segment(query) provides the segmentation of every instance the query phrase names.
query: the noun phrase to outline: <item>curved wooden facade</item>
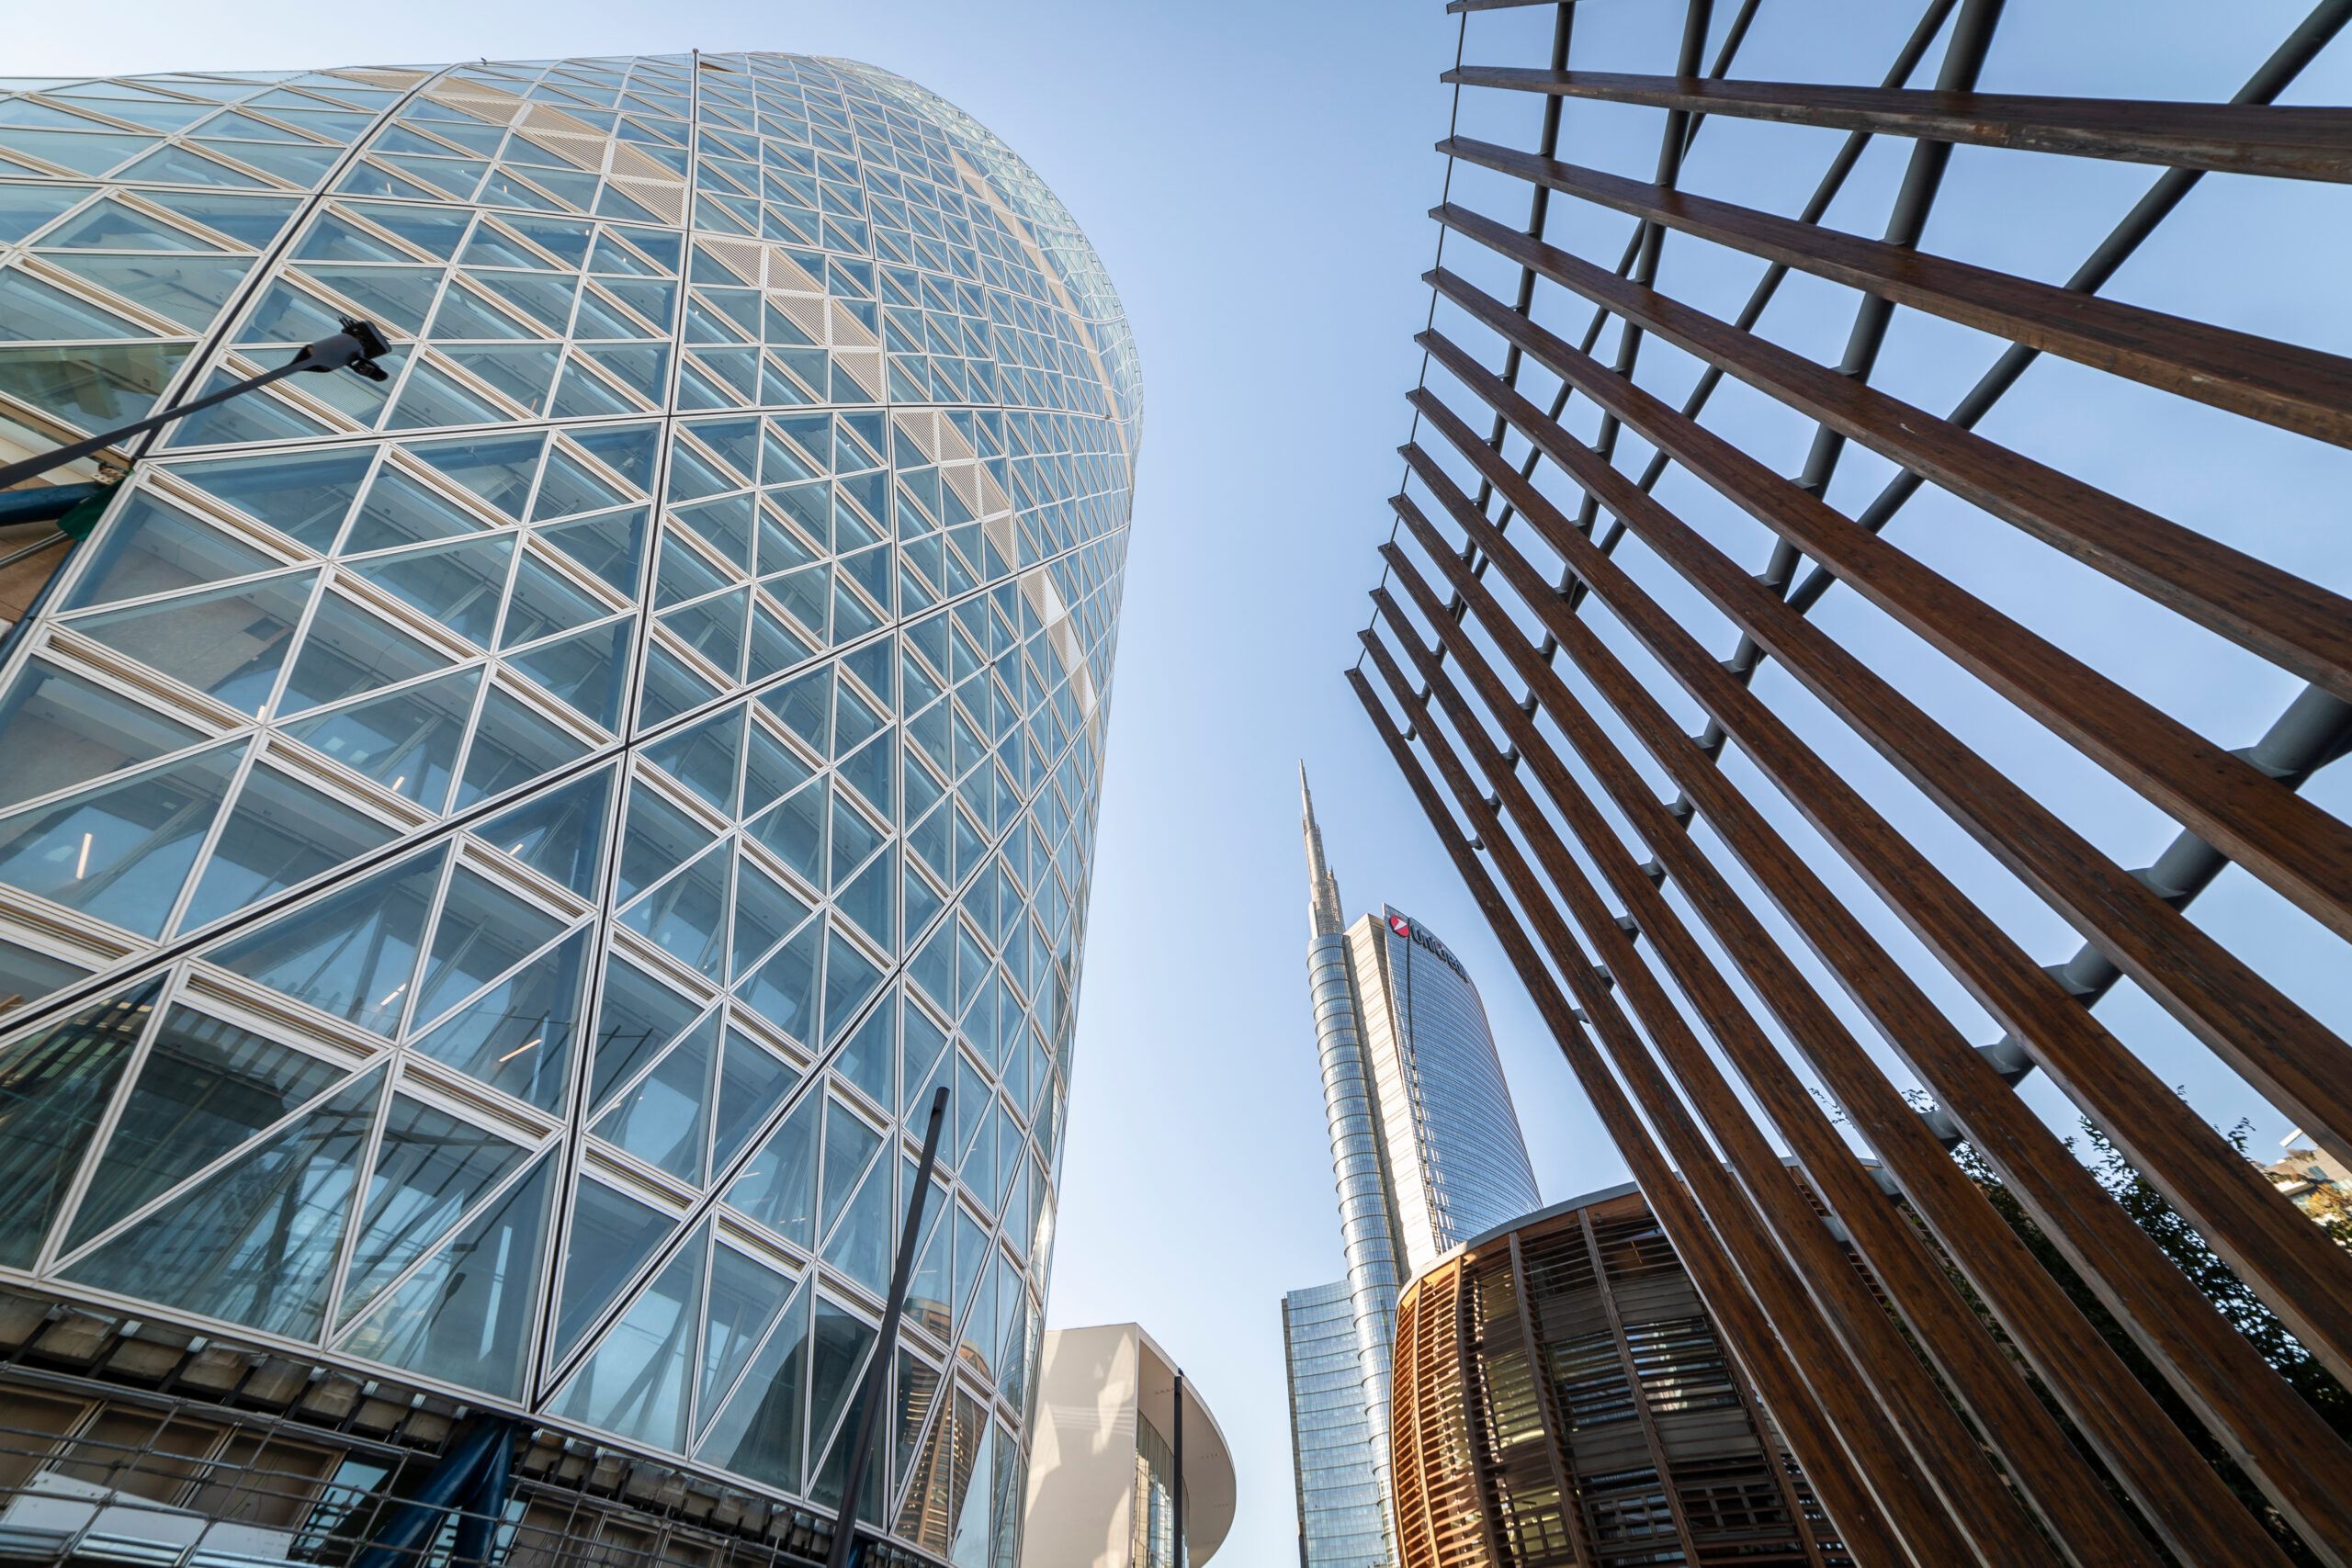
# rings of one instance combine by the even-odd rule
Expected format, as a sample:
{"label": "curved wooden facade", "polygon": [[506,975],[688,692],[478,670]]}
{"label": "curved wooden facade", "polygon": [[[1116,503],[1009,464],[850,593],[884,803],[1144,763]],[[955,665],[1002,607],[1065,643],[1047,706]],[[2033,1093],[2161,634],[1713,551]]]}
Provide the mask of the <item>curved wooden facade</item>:
{"label": "curved wooden facade", "polygon": [[1524,1224],[1460,1248],[1412,1282],[1399,1304],[1391,1428],[1401,1568],[1565,1568],[1570,1564],[1729,1562],[1834,1568],[1852,1562],[1724,1344],[1666,1235],[1637,1192],[1545,1211]]}

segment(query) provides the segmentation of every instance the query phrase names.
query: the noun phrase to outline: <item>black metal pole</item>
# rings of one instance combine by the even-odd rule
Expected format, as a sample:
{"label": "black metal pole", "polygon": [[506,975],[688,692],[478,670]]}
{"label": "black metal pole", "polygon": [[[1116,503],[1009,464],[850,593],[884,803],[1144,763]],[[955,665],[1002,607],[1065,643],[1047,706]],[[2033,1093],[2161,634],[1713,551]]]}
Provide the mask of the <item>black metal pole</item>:
{"label": "black metal pole", "polygon": [[341,332],[304,346],[290,362],[194,401],[0,468],[0,490],[101,450],[126,438],[183,418],[300,372],[330,371],[348,367],[372,380],[384,380],[387,373],[373,361],[390,349],[376,328],[365,320],[344,318]]}
{"label": "black metal pole", "polygon": [[868,1364],[840,1506],[828,1560],[829,1568],[848,1568],[855,1535],[858,1495],[862,1488],[871,1438],[879,1415],[890,1359],[894,1357],[919,1235],[949,1100],[949,1088],[943,1084],[934,1094],[922,1150],[902,1231],[896,1265],[873,1356]]}
{"label": "black metal pole", "polygon": [[1183,1540],[1184,1517],[1183,1495],[1183,1405],[1184,1378],[1180,1367],[1175,1372],[1173,1429],[1173,1478],[1171,1506],[1173,1527],[1173,1547],[1170,1568],[1184,1568]]}

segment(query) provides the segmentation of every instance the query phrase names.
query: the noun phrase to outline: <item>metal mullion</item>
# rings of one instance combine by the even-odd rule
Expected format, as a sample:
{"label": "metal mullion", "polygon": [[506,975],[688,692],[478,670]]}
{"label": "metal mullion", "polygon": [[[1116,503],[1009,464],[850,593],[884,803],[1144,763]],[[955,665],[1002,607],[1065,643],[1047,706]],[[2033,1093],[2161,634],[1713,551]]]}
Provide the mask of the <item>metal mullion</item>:
{"label": "metal mullion", "polygon": [[[68,1253],[60,1251],[50,1266],[51,1272],[66,1263],[85,1258],[100,1247],[114,1241],[182,1195],[192,1193],[197,1187],[273,1137],[293,1126],[359,1078],[390,1063],[391,1054],[388,1051],[353,1066],[328,1064],[343,1067],[345,1076],[322,1088],[316,1095],[246,1136],[225,1152],[171,1184],[166,1189]],[[94,1176],[97,1161],[86,1161],[86,1173]]]}
{"label": "metal mullion", "polygon": [[1591,1220],[1589,1208],[1577,1210],[1577,1217],[1596,1287],[1639,1426],[1686,1562],[1694,1563],[1702,1560],[1679,1489],[1677,1478],[1649,1404],[1648,1392],[1624,1326],[1622,1314]]}
{"label": "metal mullion", "polygon": [[375,1111],[347,1203],[344,1230],[328,1279],[328,1291],[316,1341],[322,1348],[333,1334],[350,1265],[365,1218],[370,1177],[376,1168],[395,1094],[392,1082],[399,1062],[388,1055],[387,1084]]}
{"label": "metal mullion", "polygon": [[1477,857],[1476,850],[1360,669],[1351,669],[1346,678],[1529,992],[1552,1035],[1644,1191],[1707,1303],[1726,1330],[1726,1343],[1754,1347],[1751,1371],[1799,1457],[1815,1456],[1809,1469],[1825,1508],[1860,1561],[1897,1562],[1912,1557],[1860,1479],[1861,1467],[1839,1461],[1846,1448],[1783,1354],[1779,1340],[1696,1211],[1692,1199],[1593,1048],[1550,969]]}
{"label": "metal mullion", "polygon": [[64,1235],[81,1206],[139,1077],[153,1052],[153,1042],[176,997],[185,974],[165,971],[153,1008],[104,1111],[94,1128],[29,1270],[39,1278],[53,1270],[62,1253]]}
{"label": "metal mullion", "polygon": [[166,916],[162,931],[176,934],[178,922],[184,918],[231,818],[235,815],[236,806],[270,732],[265,728],[248,733],[244,742],[245,749],[205,831],[197,854]]}
{"label": "metal mullion", "polygon": [[417,943],[400,1010],[387,1037],[388,1043],[405,1038],[423,984],[458,863],[458,835],[447,835],[428,919],[421,924]]}
{"label": "metal mullion", "polygon": [[[413,1259],[385,1282],[361,1307],[362,1316],[347,1324],[335,1321],[342,1303],[342,1289],[338,1281],[333,1311],[328,1316],[322,1342],[330,1351],[339,1349],[335,1342],[348,1337],[372,1312],[398,1294],[416,1274],[431,1265],[455,1235],[514,1191],[531,1174],[555,1141],[551,1139],[535,1146],[525,1145],[526,1156],[515,1170],[486,1191],[470,1208],[463,1209],[447,1229],[435,1235]],[[550,1205],[551,1211],[560,1205],[560,1194]],[[542,1282],[551,1288],[552,1280],[542,1275]],[[515,1402],[528,1407],[527,1400]]]}

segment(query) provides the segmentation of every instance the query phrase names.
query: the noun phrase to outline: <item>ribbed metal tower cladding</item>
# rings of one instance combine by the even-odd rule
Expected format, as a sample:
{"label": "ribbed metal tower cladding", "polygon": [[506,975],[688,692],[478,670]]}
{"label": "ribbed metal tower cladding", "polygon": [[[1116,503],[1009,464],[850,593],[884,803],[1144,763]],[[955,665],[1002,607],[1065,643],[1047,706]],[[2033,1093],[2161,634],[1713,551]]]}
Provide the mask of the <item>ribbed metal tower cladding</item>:
{"label": "ribbed metal tower cladding", "polygon": [[1389,1213],[1371,1072],[1361,1041],[1358,998],[1335,876],[1329,871],[1302,763],[1301,777],[1303,828],[1310,882],[1310,938],[1307,963],[1341,1224],[1374,1472],[1382,1501],[1385,1536],[1392,1562],[1396,1540],[1389,1436],[1391,1362],[1399,1286],[1396,1218]]}

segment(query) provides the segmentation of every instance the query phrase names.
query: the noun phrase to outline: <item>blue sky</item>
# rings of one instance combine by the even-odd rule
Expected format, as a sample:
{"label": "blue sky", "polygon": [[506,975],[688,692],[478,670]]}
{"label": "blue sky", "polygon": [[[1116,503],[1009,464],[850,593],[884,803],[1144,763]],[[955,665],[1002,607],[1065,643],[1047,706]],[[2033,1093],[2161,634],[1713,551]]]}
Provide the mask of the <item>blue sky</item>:
{"label": "blue sky", "polygon": [[[1303,968],[1305,916],[1293,762],[1306,759],[1349,913],[1389,900],[1439,931],[1483,984],[1543,1191],[1552,1201],[1622,1180],[1624,1174],[1339,678],[1362,625],[1415,383],[1439,183],[1457,23],[1433,0],[932,3],[414,3],[376,7],[267,0],[225,8],[84,0],[67,28],[12,27],[11,72],[107,73],[750,49],[849,55],[909,74],[969,111],[1028,159],[1091,234],[1125,300],[1141,349],[1146,410],[1051,1311],[1057,1326],[1138,1319],[1189,1370],[1234,1447],[1241,1509],[1221,1564],[1281,1568],[1295,1560],[1277,1301],[1341,1271]],[[1986,432],[2339,589],[2352,581],[2343,516],[2346,458],[2153,394],[2116,395],[2082,371],[2044,362]],[[2352,307],[2339,278],[2352,228],[2347,189],[2212,179],[2111,290],[2139,302],[2352,353]],[[1891,537],[2228,745],[2248,744],[2291,694],[2291,682],[2194,639],[2140,640],[2154,619],[2103,580],[2053,570],[1984,519],[1923,497]],[[2012,0],[1986,88],[2224,98],[2302,10],[2297,0]],[[1928,247],[2057,279],[2145,186],[2147,171],[1963,150]],[[2170,830],[2052,739],[2023,727],[1908,636],[1835,595],[1821,613],[1956,730],[2027,779],[2127,865],[2145,864]],[[1908,21],[1880,4],[1765,5],[1742,74],[1875,79]],[[1759,682],[2048,962],[2072,953],[2074,938],[1770,672]],[[2339,1030],[2352,1026],[2337,943],[2233,873],[2198,914]],[[2124,994],[2105,1015],[2218,1122],[2254,1116],[2260,1148],[2286,1126],[2143,1000]],[[1827,157],[1815,132],[1701,146],[1692,168],[1785,211]],[[1881,378],[1930,406],[1947,406],[1992,357],[1980,340],[1900,316]],[[1578,63],[1664,70],[1678,7],[1602,0],[1585,6]],[[1834,361],[1850,304],[1797,286],[1767,325],[1783,342]],[[1470,58],[1541,64],[1548,17],[1480,18]],[[1795,469],[1804,435],[1770,408],[1726,396],[1722,424]],[[1892,153],[1869,159],[1831,222],[1874,232],[1900,167]],[[1624,173],[1645,171],[1656,129],[1595,117],[1584,155]],[[1668,284],[1728,315],[1751,277],[1668,266]],[[2290,97],[2352,102],[2352,46],[2341,39]],[[1526,144],[1532,110],[1523,103],[1471,107],[1464,129]],[[1890,938],[1979,1040],[1996,1033],[1911,942]],[[1883,464],[1849,456],[1831,502],[1857,508],[1885,477]],[[2313,792],[2339,814],[2352,807],[2343,771]],[[1752,530],[1716,535],[1761,564]],[[2034,1086],[2037,1106],[2070,1122],[2055,1094]],[[1484,203],[1500,216],[1524,211],[1517,194]]]}

